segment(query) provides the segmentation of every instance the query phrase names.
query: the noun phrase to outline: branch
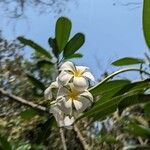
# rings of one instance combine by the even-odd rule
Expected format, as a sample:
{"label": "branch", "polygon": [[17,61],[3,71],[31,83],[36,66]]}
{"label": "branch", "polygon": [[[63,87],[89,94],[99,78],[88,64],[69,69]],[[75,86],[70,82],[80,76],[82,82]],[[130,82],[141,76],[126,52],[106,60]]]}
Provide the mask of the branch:
{"label": "branch", "polygon": [[63,146],[63,150],[67,150],[66,142],[64,134],[64,132],[63,128],[61,128],[59,129],[62,142]]}
{"label": "branch", "polygon": [[77,126],[77,125],[74,124],[74,131],[76,132],[79,139],[84,149],[85,150],[90,150],[89,146],[86,142],[86,139],[85,139]]}
{"label": "branch", "polygon": [[16,101],[17,102],[18,102],[26,106],[28,106],[39,111],[41,111],[45,113],[48,112],[46,113],[50,113],[48,109],[45,107],[38,104],[36,104],[32,102],[26,100],[20,97],[14,95],[9,92],[8,92],[2,88],[0,88],[0,93],[3,94],[3,95],[8,97]]}

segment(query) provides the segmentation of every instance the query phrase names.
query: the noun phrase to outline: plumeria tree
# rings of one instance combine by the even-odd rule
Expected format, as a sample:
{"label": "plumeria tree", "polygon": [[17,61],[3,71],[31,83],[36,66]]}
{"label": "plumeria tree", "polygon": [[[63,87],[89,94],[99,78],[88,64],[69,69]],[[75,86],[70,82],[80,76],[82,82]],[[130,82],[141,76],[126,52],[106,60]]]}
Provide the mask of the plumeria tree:
{"label": "plumeria tree", "polygon": [[[2,86],[0,90],[1,95],[13,100],[26,107],[22,107],[23,111],[22,111],[16,115],[26,118],[31,118],[36,125],[36,127],[31,129],[35,129],[38,136],[34,134],[30,140],[24,139],[25,145],[21,144],[13,144],[10,138],[5,138],[0,135],[0,145],[1,149],[51,149],[83,149],[87,150],[92,149],[123,149],[127,150],[132,149],[150,149],[150,124],[149,126],[150,118],[150,91],[149,53],[146,53],[146,59],[140,58],[126,57],[112,62],[112,65],[117,66],[123,66],[124,68],[107,75],[106,77],[97,82],[88,67],[76,64],[72,62],[72,58],[81,58],[83,55],[77,52],[85,42],[85,37],[83,33],[77,33],[72,37],[70,37],[72,26],[71,21],[65,17],[61,17],[56,21],[55,36],[48,39],[48,43],[51,49],[51,51],[45,49],[34,41],[21,36],[17,38],[23,45],[28,46],[35,50],[34,59],[34,63],[28,62],[24,70],[26,69],[25,74],[29,81],[33,84],[33,88],[28,92],[34,91],[34,95],[27,100],[28,96],[22,98],[13,94],[13,91],[10,92]],[[150,43],[149,39],[150,35],[149,29],[150,21],[148,18],[149,14],[149,8],[150,4],[149,0],[145,0],[143,10],[143,29],[146,42],[149,48]],[[131,81],[127,79],[117,78],[113,78],[120,74],[126,72],[134,72],[134,71],[139,73],[139,81]],[[133,66],[135,65],[138,67],[124,67],[127,66]],[[32,120],[28,120],[27,125]],[[31,63],[35,67],[31,67]],[[37,100],[32,100],[32,97]]]}

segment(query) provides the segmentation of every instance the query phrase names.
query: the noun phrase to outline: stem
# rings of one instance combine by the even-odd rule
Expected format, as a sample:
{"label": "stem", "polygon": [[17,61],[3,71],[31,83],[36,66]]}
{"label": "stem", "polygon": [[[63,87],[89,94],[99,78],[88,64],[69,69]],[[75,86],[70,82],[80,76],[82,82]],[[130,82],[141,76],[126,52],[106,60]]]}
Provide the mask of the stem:
{"label": "stem", "polygon": [[79,139],[84,149],[85,150],[90,150],[89,146],[86,142],[86,139],[85,139],[77,126],[77,125],[74,124],[74,131],[76,132]]}
{"label": "stem", "polygon": [[64,134],[64,132],[63,128],[61,128],[59,129],[62,142],[63,146],[63,150],[67,150],[66,142]]}
{"label": "stem", "polygon": [[122,69],[115,72],[105,78],[95,86],[92,87],[88,90],[90,91],[102,84],[109,80],[110,79],[119,74],[122,73],[130,71],[136,71],[141,72],[149,76],[150,76],[150,73],[147,72],[143,70],[136,68],[124,68],[126,69]]}

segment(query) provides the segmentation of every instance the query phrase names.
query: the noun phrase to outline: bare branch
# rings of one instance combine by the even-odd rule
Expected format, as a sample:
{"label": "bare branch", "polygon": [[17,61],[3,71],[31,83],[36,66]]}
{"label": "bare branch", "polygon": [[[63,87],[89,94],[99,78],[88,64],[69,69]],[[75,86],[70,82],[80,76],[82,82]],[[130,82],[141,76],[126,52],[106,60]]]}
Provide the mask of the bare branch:
{"label": "bare branch", "polygon": [[63,150],[67,150],[66,140],[65,139],[64,132],[63,128],[61,128],[59,129],[62,142],[63,146]]}

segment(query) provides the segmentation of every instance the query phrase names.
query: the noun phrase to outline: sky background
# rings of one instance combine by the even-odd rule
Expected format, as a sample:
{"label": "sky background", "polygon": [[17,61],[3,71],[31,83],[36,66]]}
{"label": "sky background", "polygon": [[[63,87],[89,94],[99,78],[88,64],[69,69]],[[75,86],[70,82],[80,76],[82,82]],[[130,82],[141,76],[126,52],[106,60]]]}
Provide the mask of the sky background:
{"label": "sky background", "polygon": [[[110,64],[115,60],[122,57],[144,57],[144,52],[147,52],[148,50],[144,40],[142,29],[142,4],[137,6],[135,5],[123,6],[128,2],[143,2],[140,0],[80,0],[76,0],[76,2],[68,2],[66,6],[66,10],[60,14],[51,13],[45,14],[40,15],[38,12],[31,8],[28,8],[26,12],[27,19],[19,20],[14,20],[9,18],[4,15],[4,13],[0,12],[1,21],[0,28],[3,32],[4,37],[10,40],[14,39],[18,36],[23,35],[27,38],[29,38],[40,44],[44,47],[48,49],[49,47],[47,41],[48,37],[54,37],[55,23],[59,16],[65,16],[71,19],[73,26],[71,36],[78,32],[84,33],[86,37],[86,41],[83,47],[78,51],[85,55],[82,59],[78,59],[74,60],[77,64],[82,65],[88,66],[93,73],[97,77],[95,78],[100,78],[101,74],[105,71],[112,72],[118,69],[118,67],[114,67]],[[133,73],[123,75],[129,77],[133,79],[137,79],[137,74]],[[25,54],[28,58],[31,53],[31,49],[27,48],[26,47]]]}

